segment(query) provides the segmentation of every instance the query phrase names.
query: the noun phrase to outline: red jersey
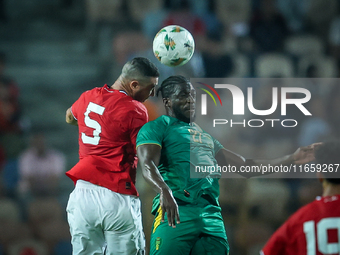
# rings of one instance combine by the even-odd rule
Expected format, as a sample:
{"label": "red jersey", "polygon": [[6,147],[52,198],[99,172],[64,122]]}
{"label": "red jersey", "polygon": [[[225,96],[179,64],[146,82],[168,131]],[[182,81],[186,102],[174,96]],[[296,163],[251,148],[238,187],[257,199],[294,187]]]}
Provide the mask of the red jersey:
{"label": "red jersey", "polygon": [[340,255],[340,195],[326,197],[318,198],[316,200],[300,209],[287,220],[272,236],[262,250],[260,254],[269,255],[327,255]]}
{"label": "red jersey", "polygon": [[65,174],[75,182],[79,179],[104,187],[118,193],[132,195],[138,195],[135,185],[137,163],[136,150],[136,139],[139,129],[148,121],[148,117],[146,107],[141,103],[133,99],[124,92],[111,89],[106,85],[101,88],[97,88],[84,92],[76,102],[72,105],[71,110],[74,117],[78,121],[79,137],[79,162]]}

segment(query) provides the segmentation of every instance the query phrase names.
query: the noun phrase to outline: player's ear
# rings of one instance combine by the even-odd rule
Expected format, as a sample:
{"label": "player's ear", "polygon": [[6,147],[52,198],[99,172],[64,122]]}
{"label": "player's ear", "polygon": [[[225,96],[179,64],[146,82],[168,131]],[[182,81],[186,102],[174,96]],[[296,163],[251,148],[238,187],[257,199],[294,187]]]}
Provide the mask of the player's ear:
{"label": "player's ear", "polygon": [[171,102],[169,98],[163,98],[163,103],[165,107],[171,107]]}
{"label": "player's ear", "polygon": [[138,81],[134,80],[133,79],[130,83],[130,88],[133,90],[137,89],[140,85]]}

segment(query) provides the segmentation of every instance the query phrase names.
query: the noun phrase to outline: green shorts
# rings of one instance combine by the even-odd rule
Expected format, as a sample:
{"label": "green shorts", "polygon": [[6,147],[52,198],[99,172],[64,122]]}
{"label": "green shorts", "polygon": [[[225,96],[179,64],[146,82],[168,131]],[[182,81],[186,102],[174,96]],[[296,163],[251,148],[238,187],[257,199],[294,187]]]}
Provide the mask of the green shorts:
{"label": "green shorts", "polygon": [[176,225],[176,229],[169,226],[169,225],[165,214],[165,221],[161,223],[161,208],[158,209],[152,228],[150,244],[150,255],[227,255],[229,252],[229,246],[220,207],[212,205],[188,205],[179,205],[180,223]]}

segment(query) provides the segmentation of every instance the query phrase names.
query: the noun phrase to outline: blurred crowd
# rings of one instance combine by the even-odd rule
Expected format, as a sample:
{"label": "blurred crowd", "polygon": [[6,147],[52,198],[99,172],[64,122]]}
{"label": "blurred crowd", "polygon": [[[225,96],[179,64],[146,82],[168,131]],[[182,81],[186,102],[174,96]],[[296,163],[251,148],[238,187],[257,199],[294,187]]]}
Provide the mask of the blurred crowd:
{"label": "blurred crowd", "polygon": [[24,123],[21,112],[21,106],[19,96],[19,87],[12,77],[6,76],[6,54],[0,51],[0,254],[19,255],[71,254],[69,229],[65,217],[65,210],[60,202],[60,187],[59,183],[66,170],[66,159],[64,154],[50,147],[47,142],[43,131],[32,130]]}
{"label": "blurred crowd", "polygon": [[[84,8],[83,26],[87,48],[85,54],[97,55],[106,65],[104,74],[106,82],[114,81],[125,62],[136,55],[149,57],[159,68],[161,73],[160,82],[171,74],[182,74],[191,78],[246,78],[251,85],[249,78],[270,78],[260,83],[254,92],[254,101],[257,109],[269,109],[272,104],[272,87],[294,86],[306,88],[312,93],[312,99],[305,107],[312,113],[312,117],[306,117],[296,108],[287,110],[291,116],[284,117],[296,119],[299,123],[296,128],[291,129],[280,126],[258,128],[226,127],[219,133],[210,130],[226,148],[250,158],[271,158],[294,152],[297,147],[320,141],[339,138],[340,110],[340,88],[337,83],[340,76],[340,0],[129,0],[88,0],[84,1],[60,0],[60,9]],[[15,79],[6,75],[6,53],[0,53],[0,247],[0,255],[69,254],[70,246],[68,228],[65,217],[65,209],[60,202],[60,180],[66,169],[65,154],[50,147],[43,130],[35,131],[22,124],[21,108],[26,106],[20,104],[20,84],[16,84]],[[232,254],[249,255],[257,254],[272,233],[292,212],[321,194],[321,188],[316,179],[240,179],[221,179],[221,193],[220,200]],[[194,57],[184,67],[172,68],[160,64],[152,54],[152,41],[155,34],[163,27],[170,24],[182,25],[194,35],[196,47]],[[140,176],[138,185],[143,205],[145,235],[148,241],[153,218],[150,212],[153,193]],[[146,102],[151,121],[164,112],[161,98],[152,98]],[[226,118],[232,118],[232,112],[225,113],[226,105],[231,107],[231,96],[224,93],[223,97],[228,99],[224,107],[209,114],[210,121],[215,118],[220,118],[221,111]],[[0,2],[0,25],[5,26],[11,22],[4,10],[4,0]],[[266,117],[281,119],[280,111]],[[245,118],[256,118],[248,112]]]}

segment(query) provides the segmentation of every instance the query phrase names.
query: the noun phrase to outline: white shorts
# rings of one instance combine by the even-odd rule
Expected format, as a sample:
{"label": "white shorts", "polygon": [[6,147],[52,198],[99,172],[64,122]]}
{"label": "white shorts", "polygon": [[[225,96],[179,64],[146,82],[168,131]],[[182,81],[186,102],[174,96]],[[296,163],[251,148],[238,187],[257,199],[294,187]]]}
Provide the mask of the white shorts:
{"label": "white shorts", "polygon": [[105,254],[114,255],[118,254],[131,255],[141,255],[145,253],[145,239],[142,227],[141,207],[139,198],[134,196],[120,194],[103,187],[95,185],[86,181],[78,180],[74,190],[70,195],[67,207],[67,213],[68,221],[72,238],[73,255],[84,255]]}

